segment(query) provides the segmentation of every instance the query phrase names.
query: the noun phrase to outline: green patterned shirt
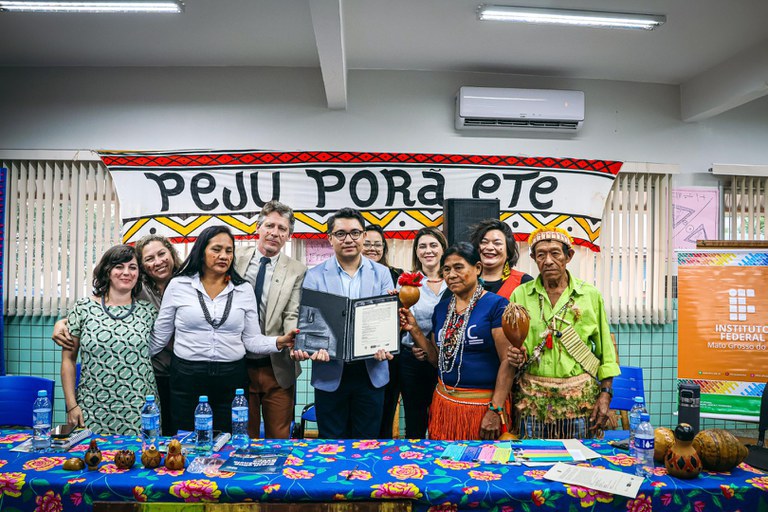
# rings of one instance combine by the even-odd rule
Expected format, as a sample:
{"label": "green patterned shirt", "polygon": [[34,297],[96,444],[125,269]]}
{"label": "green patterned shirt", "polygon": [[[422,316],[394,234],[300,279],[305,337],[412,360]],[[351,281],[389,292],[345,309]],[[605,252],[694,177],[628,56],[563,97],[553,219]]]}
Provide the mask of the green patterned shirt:
{"label": "green patterned shirt", "polygon": [[[137,299],[135,308],[129,316],[117,320],[109,316],[98,302],[87,297],[78,300],[68,316],[70,332],[80,340],[79,356],[82,363],[80,382],[76,391],[77,401],[83,412],[85,425],[98,435],[139,435],[141,424],[141,411],[146,395],[151,394],[158,395],[149,355],[149,338],[157,312],[153,304]],[[121,316],[129,312],[130,306],[107,306],[113,315]]]}
{"label": "green patterned shirt", "polygon": [[[599,381],[620,374],[603,300],[599,292],[594,286],[574,277],[568,271],[569,283],[553,309],[540,277],[516,287],[509,300],[525,307],[531,316],[529,333],[524,343],[529,358],[536,347],[540,343],[550,321],[555,314],[573,324],[575,330],[601,362],[598,371]],[[553,338],[553,349],[544,348],[540,360],[529,367],[528,372],[534,376],[563,378],[576,376],[584,373],[584,368]],[[566,328],[567,324],[555,321],[558,331]],[[576,321],[574,307],[580,311],[580,318]]]}

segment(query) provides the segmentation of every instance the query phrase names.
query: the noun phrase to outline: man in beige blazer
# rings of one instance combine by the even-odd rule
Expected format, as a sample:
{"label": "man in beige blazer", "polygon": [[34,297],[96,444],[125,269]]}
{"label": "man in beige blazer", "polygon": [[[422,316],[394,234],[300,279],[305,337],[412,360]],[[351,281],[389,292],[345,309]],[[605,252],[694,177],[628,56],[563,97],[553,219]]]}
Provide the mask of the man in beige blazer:
{"label": "man in beige blazer", "polygon": [[[255,247],[238,248],[236,252],[236,269],[254,288],[259,306],[259,316],[262,332],[267,335],[281,335],[296,328],[301,290],[306,268],[303,264],[281,253],[283,247],[293,232],[294,216],[291,208],[275,200],[264,205],[259,215],[257,232],[259,236],[258,243]],[[288,350],[264,356],[247,353],[246,357],[250,382],[249,395],[249,437],[258,438],[262,410],[264,419],[264,434],[266,438],[290,438],[290,424],[294,418],[294,401],[296,380],[301,371],[299,363],[292,360]]]}

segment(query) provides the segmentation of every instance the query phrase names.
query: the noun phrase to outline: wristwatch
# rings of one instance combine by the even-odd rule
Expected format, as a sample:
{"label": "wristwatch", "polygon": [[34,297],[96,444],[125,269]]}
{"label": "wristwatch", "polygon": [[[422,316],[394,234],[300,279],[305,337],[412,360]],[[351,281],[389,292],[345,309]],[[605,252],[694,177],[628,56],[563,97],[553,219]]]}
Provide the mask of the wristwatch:
{"label": "wristwatch", "polygon": [[613,389],[610,387],[601,387],[600,390],[601,393],[605,392],[606,394],[607,392],[612,399],[614,394],[613,392]]}

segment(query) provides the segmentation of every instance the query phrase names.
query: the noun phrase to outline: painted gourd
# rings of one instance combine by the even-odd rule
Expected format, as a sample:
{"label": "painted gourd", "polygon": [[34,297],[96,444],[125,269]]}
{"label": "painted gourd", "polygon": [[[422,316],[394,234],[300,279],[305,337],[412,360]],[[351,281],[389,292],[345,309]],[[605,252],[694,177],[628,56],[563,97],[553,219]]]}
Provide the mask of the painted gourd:
{"label": "painted gourd", "polygon": [[675,440],[674,434],[671,429],[664,427],[655,428],[654,437],[654,460],[663,464],[665,455],[668,449],[674,444]]}
{"label": "painted gourd", "polygon": [[96,470],[98,466],[102,459],[102,454],[96,443],[95,439],[92,439],[89,444],[89,448],[84,455],[84,460],[89,470]]}
{"label": "painted gourd", "polygon": [[126,449],[119,450],[115,453],[114,460],[115,466],[119,469],[131,469],[135,462],[135,454],[132,450]]}
{"label": "painted gourd", "polygon": [[162,455],[153,445],[148,448],[142,452],[141,459],[143,466],[148,469],[153,469],[159,467],[162,459]]}
{"label": "painted gourd", "polygon": [[85,463],[81,458],[77,457],[73,457],[66,460],[63,464],[63,469],[70,471],[76,471],[81,470],[85,468]]}
{"label": "painted gourd", "polygon": [[718,429],[708,429],[700,432],[696,435],[693,441],[693,446],[699,455],[705,469],[721,472],[729,471],[740,464],[747,457],[748,449],[732,434],[726,430]]}
{"label": "painted gourd", "polygon": [[522,306],[511,301],[506,307],[502,316],[502,329],[506,337],[514,347],[520,348],[528,334],[530,323],[530,317],[528,311]]}
{"label": "painted gourd", "polygon": [[690,479],[698,477],[702,469],[701,459],[692,445],[695,434],[693,427],[686,423],[681,423],[676,428],[674,432],[675,443],[667,449],[664,458],[664,462],[667,473],[671,476],[682,479]]}
{"label": "painted gourd", "polygon": [[179,470],[184,469],[185,463],[185,458],[181,451],[181,444],[177,439],[173,439],[170,443],[168,448],[168,452],[165,458],[165,467],[170,470]]}

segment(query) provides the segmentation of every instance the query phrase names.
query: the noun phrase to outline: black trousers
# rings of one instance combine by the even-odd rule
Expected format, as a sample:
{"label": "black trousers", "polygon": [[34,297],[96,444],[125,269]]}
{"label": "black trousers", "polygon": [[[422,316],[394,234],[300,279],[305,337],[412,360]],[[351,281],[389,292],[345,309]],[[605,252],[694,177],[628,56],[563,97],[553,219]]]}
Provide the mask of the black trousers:
{"label": "black trousers", "polygon": [[194,410],[198,404],[200,395],[207,395],[213,414],[213,429],[231,433],[231,405],[237,388],[248,389],[248,380],[245,359],[233,362],[223,362],[189,361],[181,359],[174,355],[171,362],[171,394],[173,423],[177,429],[194,431]]}
{"label": "black trousers", "polygon": [[155,375],[158,392],[158,397],[161,413],[161,428],[163,436],[171,436],[175,435],[177,431],[173,423],[171,408],[170,381],[170,376],[166,375],[159,376]]}
{"label": "black trousers", "polygon": [[427,361],[422,361],[415,358],[410,348],[402,346],[399,356],[399,377],[400,389],[403,399],[403,409],[405,416],[405,437],[409,439],[422,439],[426,437],[428,422],[428,413],[437,381],[437,369]]}
{"label": "black trousers", "polygon": [[379,434],[379,439],[392,439],[393,427],[394,418],[401,391],[400,386],[399,372],[400,362],[399,363],[400,354],[395,354],[392,360],[388,360],[389,374],[389,381],[384,387],[384,400],[382,421]]}
{"label": "black trousers", "polygon": [[315,400],[319,437],[325,439],[375,439],[378,435],[381,423],[384,395],[384,388],[375,388],[371,382],[364,362],[360,361],[345,364],[339,388],[332,392],[323,391],[315,388]]}

